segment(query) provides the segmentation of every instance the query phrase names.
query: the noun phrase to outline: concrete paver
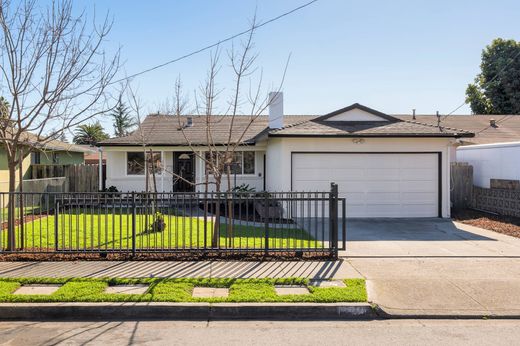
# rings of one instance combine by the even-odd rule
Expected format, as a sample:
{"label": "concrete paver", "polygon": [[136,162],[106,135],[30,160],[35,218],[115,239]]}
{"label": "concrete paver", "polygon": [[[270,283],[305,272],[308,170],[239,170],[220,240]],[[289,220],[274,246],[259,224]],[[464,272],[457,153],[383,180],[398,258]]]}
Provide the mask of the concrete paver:
{"label": "concrete paver", "polygon": [[341,280],[310,280],[309,284],[310,286],[326,288],[331,287],[346,287],[346,284]]}
{"label": "concrete paver", "polygon": [[61,286],[62,285],[42,284],[32,284],[28,285],[24,285],[17,289],[14,293],[16,295],[50,295],[57,291]]}
{"label": "concrete paver", "polygon": [[194,287],[192,294],[193,297],[198,298],[209,298],[224,297],[228,297],[229,295],[229,290],[228,288],[224,288],[202,287]]}
{"label": "concrete paver", "polygon": [[149,285],[143,284],[134,284],[130,285],[122,285],[108,286],[105,291],[105,293],[110,294],[145,294],[149,288]]}
{"label": "concrete paver", "polygon": [[278,295],[301,295],[310,294],[309,290],[306,287],[302,286],[275,286],[275,290]]}

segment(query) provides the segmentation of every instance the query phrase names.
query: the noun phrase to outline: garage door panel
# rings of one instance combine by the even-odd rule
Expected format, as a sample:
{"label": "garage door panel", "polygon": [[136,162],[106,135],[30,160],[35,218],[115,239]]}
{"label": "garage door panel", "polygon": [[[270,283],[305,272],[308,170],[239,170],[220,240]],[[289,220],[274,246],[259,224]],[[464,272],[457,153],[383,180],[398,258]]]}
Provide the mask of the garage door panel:
{"label": "garage door panel", "polygon": [[399,201],[400,197],[400,193],[398,192],[390,193],[392,192],[374,192],[370,193],[367,193],[365,199],[366,203],[375,204],[400,204]]}
{"label": "garage door panel", "polygon": [[438,173],[436,170],[432,169],[421,169],[415,168],[417,169],[401,169],[400,171],[400,175],[402,180],[425,181],[429,181],[437,179]]}
{"label": "garage door panel", "polygon": [[[423,155],[414,154],[415,156],[413,160],[409,160],[407,157],[403,157],[399,158],[400,166],[402,168],[413,168],[422,167],[430,169],[432,168],[436,168],[437,167],[437,163],[436,156],[431,154],[427,154]],[[431,158],[433,157],[434,159]]]}
{"label": "garage door panel", "polygon": [[364,173],[362,177],[365,179],[377,179],[378,181],[395,180],[399,180],[400,178],[400,169],[398,168],[368,168],[364,170]]}
{"label": "garage door panel", "polygon": [[293,158],[293,191],[329,191],[331,182],[337,182],[340,197],[346,197],[347,203],[347,216],[352,217],[434,217],[438,215],[439,184],[438,153],[428,154],[424,153],[418,154],[401,153],[397,154],[372,154],[368,153],[358,154],[312,154],[294,153]]}
{"label": "garage door panel", "polygon": [[[426,184],[422,181],[409,181],[407,182],[401,182],[399,183],[400,187],[400,191],[405,192],[427,193],[432,193],[437,194],[438,187],[437,185],[433,186],[432,184]],[[329,187],[330,189],[330,185],[329,183]]]}

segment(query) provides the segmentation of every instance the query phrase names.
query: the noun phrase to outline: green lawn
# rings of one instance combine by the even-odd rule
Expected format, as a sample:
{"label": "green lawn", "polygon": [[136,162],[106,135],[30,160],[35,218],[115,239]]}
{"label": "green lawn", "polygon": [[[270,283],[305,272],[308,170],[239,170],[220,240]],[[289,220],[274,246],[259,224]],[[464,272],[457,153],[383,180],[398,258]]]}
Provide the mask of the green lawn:
{"label": "green lawn", "polygon": [[[367,302],[367,297],[364,279],[348,279],[344,280],[346,287],[321,288],[308,286],[310,294],[304,295],[276,295],[274,285],[308,285],[308,279],[300,278],[270,279],[271,278],[259,279],[162,279],[158,278],[148,279],[119,279],[115,278],[93,279],[81,279],[18,278],[20,279],[0,279],[0,302],[135,302],[139,301],[170,302],[316,302],[321,303],[344,302]],[[34,284],[36,283],[63,284],[57,291],[50,295],[17,295],[11,294],[23,284]],[[119,284],[150,284],[148,291],[142,295],[109,294],[103,293],[107,286]],[[228,298],[193,298],[191,294],[194,287],[225,287],[230,289]]]}
{"label": "green lawn", "polygon": [[[2,221],[3,222],[7,222],[8,216],[8,208],[0,208],[0,217]],[[39,208],[36,206],[28,206],[30,205],[23,207],[23,213],[24,215],[28,215],[32,213],[34,211],[32,210],[36,210]],[[21,216],[21,209],[17,207],[16,209],[15,207],[15,217],[17,217],[17,218]]]}
{"label": "green lawn", "polygon": [[[101,214],[73,213],[61,214],[58,218],[58,240],[55,234],[55,215],[50,215],[24,224],[24,236],[23,243],[25,249],[38,248],[45,248],[54,249],[57,241],[59,250],[88,249],[132,249],[132,215],[124,213],[112,215]],[[171,215],[164,215],[165,229],[160,232],[149,232],[152,221],[152,216],[136,215],[136,249],[152,248],[157,249],[200,248],[206,246],[211,247],[213,225],[211,221],[205,222],[202,218]],[[223,223],[220,228],[219,244],[221,248],[229,247],[240,248],[254,248],[263,249],[265,245],[265,228],[235,224],[231,230]],[[292,225],[281,228],[269,228],[269,248],[307,248],[321,247],[321,243],[315,240],[305,231]],[[3,231],[2,236],[2,244],[7,244],[7,232]],[[18,244],[22,243],[20,227],[17,227]]]}

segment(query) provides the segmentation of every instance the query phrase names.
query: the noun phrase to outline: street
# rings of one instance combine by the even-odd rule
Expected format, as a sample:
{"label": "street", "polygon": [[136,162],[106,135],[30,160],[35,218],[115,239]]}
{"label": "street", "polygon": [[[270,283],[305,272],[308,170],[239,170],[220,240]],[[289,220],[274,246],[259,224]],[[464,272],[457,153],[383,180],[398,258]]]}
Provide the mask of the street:
{"label": "street", "polygon": [[105,322],[0,322],[0,334],[3,345],[199,345],[305,345],[445,345],[508,345],[517,344],[520,337],[520,321],[516,320],[378,320],[376,321],[350,321],[346,322],[312,321],[279,322],[275,321],[199,322],[147,321]]}

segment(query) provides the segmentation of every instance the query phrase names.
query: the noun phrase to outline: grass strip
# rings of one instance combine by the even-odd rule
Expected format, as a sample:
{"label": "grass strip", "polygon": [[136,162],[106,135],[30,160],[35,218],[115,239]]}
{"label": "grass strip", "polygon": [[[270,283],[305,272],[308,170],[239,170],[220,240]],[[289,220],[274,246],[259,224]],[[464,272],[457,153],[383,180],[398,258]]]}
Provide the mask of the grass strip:
{"label": "grass strip", "polygon": [[[278,279],[268,278],[256,279],[182,278],[139,278],[133,279],[107,278],[10,278],[8,279],[0,279],[0,302],[129,302],[295,302],[331,303],[336,302],[367,302],[367,297],[364,279],[348,279],[344,280],[346,287],[332,287],[324,288],[308,286],[310,294],[302,295],[276,295],[275,285],[307,285],[309,281],[304,278],[288,278]],[[20,286],[29,284],[59,284],[63,285],[54,293],[49,295],[19,295],[13,294]],[[149,284],[149,290],[144,294],[108,294],[104,291],[109,285]],[[193,287],[206,287],[229,288],[229,297],[223,298],[192,298]]]}

